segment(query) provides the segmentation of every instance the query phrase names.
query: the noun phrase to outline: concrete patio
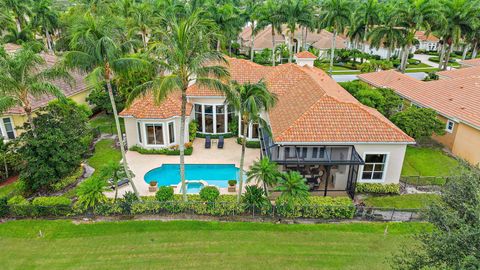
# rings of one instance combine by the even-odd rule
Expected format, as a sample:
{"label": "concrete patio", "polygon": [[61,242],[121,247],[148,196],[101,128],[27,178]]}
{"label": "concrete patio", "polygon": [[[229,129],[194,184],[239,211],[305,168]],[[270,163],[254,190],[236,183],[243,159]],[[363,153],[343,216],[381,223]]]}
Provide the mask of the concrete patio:
{"label": "concrete patio", "polygon": [[[197,138],[193,144],[193,153],[189,156],[185,156],[185,164],[235,164],[236,168],[240,166],[241,146],[236,142],[236,138],[231,138],[225,139],[224,148],[219,150],[216,145],[217,140],[212,140],[212,144],[210,149],[205,149],[205,139]],[[141,196],[153,196],[155,192],[149,192],[148,188],[149,186],[144,180],[144,176],[147,172],[164,164],[179,164],[179,156],[157,155],[145,155],[132,151],[128,151],[126,157],[130,168],[135,175],[133,180]],[[247,170],[260,156],[260,149],[251,149],[247,148],[245,154],[245,162],[244,169]],[[133,190],[130,186],[120,187],[118,193],[120,198],[126,191]],[[227,188],[219,188],[221,194],[235,194],[228,192]],[[109,198],[114,196],[114,192],[109,192],[106,194]],[[174,190],[176,194],[180,193],[179,187]]]}

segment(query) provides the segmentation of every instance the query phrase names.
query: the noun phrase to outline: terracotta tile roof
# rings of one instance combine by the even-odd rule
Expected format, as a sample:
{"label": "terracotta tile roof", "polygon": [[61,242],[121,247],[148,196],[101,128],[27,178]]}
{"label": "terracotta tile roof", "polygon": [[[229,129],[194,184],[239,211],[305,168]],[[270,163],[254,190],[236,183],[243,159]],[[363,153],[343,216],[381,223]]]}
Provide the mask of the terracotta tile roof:
{"label": "terracotta tile roof", "polygon": [[308,59],[315,59],[318,57],[312,53],[308,51],[303,51],[301,52],[300,52],[296,54],[295,53],[295,57],[299,58]]}
{"label": "terracotta tile roof", "polygon": [[[165,119],[181,115],[181,94],[179,91],[175,91],[166,97],[160,104],[156,104],[152,93],[149,93],[144,96],[137,99],[133,103],[130,107],[123,110],[120,114],[120,116],[125,117],[129,117],[129,116],[141,119]],[[188,116],[192,110],[192,105],[188,103],[186,110]]]}
{"label": "terracotta tile roof", "polygon": [[431,108],[435,110],[440,114],[451,119],[461,121],[480,128],[480,73],[475,76],[453,78],[427,82],[419,81],[407,75],[394,71],[382,71],[378,72],[358,75],[360,79],[368,83],[377,87],[386,87],[391,88],[405,98],[421,106]]}
{"label": "terracotta tile roof", "polygon": [[465,68],[448,70],[444,71],[437,72],[436,74],[440,76],[440,78],[445,79],[462,78],[467,77],[480,75],[480,60],[479,62],[479,66],[469,67]]}
{"label": "terracotta tile roof", "polygon": [[480,66],[480,58],[475,58],[477,59],[464,60],[460,61],[460,64],[467,66]]}
{"label": "terracotta tile roof", "polygon": [[[89,90],[84,81],[85,75],[79,72],[70,72],[70,74],[74,80],[72,87],[66,82],[62,80],[55,80],[51,82],[62,90],[65,96],[70,97],[77,94]],[[32,109],[36,110],[48,104],[52,100],[56,98],[51,95],[44,95],[37,98],[31,97],[29,98],[31,103]],[[58,57],[52,54],[42,53],[41,56],[45,59],[47,68],[52,66],[58,61]],[[4,114],[23,114],[26,112],[20,107],[15,107],[6,111]],[[6,50],[12,53],[22,47],[14,44],[5,44]]]}
{"label": "terracotta tile roof", "polygon": [[[331,48],[332,38],[333,40],[333,34],[326,30],[321,30],[320,32],[314,31],[308,31],[307,36],[307,43],[314,47],[318,49],[327,49]],[[272,49],[272,34],[271,26],[267,26],[266,28],[260,31],[255,35],[254,44],[254,49],[263,49],[267,48]],[[275,38],[275,44],[283,44],[289,36],[286,26],[282,26],[282,33],[276,33]],[[250,41],[251,27],[247,26],[241,31],[240,38],[243,42],[245,46],[250,46]],[[336,41],[336,48],[339,49],[346,48],[346,39],[338,35],[337,34]],[[302,29],[298,28],[295,32],[295,38],[301,41],[302,35]]]}
{"label": "terracotta tile roof", "polygon": [[428,36],[425,33],[425,31],[417,31],[415,34],[415,38],[420,41],[428,41],[433,42],[437,42],[440,40],[437,37],[430,33]]}

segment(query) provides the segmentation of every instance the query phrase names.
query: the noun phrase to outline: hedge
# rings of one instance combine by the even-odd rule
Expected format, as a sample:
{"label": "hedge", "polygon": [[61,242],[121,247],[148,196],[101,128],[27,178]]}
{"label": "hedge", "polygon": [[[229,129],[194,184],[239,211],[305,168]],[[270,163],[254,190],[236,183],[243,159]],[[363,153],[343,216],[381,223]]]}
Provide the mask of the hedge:
{"label": "hedge", "polygon": [[297,201],[295,202],[291,202],[286,200],[279,196],[276,201],[276,210],[278,215],[290,218],[297,218],[301,217],[306,218],[335,219],[352,219],[355,213],[355,207],[351,199],[347,197],[328,197],[310,196],[306,201],[302,202]]}
{"label": "hedge", "polygon": [[[261,148],[260,141],[247,140],[246,145],[247,148]],[[237,143],[241,145],[242,143],[242,138],[240,137],[237,138]]]}
{"label": "hedge", "polygon": [[196,136],[198,138],[206,138],[206,136],[210,136],[211,139],[217,139],[221,136],[223,136],[225,138],[231,138],[235,136],[234,134],[230,132],[231,133],[219,134],[211,134],[197,133]]}
{"label": "hedge", "polygon": [[361,193],[366,193],[385,194],[400,194],[400,185],[398,184],[391,184],[371,183],[357,183],[356,186],[356,192]]}
{"label": "hedge", "polygon": [[61,196],[54,196],[50,197],[39,197],[35,198],[32,202],[33,210],[34,210],[31,214],[34,216],[47,216],[52,215],[57,216],[61,216],[69,214],[71,210],[70,206],[72,202],[69,198]]}
{"label": "hedge", "polygon": [[[167,148],[157,149],[146,149],[139,146],[132,146],[129,150],[137,152],[141,154],[152,155],[154,154],[159,155],[180,155],[180,150],[176,149]],[[185,155],[191,155],[193,152],[193,147],[191,143],[187,143],[184,152]]]}
{"label": "hedge", "polygon": [[84,171],[83,167],[81,165],[79,168],[75,170],[72,174],[60,180],[60,181],[53,184],[52,183],[51,189],[54,191],[60,191],[69,186],[73,184],[83,175]]}

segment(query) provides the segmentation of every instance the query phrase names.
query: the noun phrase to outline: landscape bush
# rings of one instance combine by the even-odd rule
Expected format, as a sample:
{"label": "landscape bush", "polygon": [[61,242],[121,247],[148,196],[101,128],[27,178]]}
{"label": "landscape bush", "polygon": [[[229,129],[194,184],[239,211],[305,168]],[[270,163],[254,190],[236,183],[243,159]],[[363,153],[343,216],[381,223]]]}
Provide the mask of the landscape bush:
{"label": "landscape bush", "polygon": [[189,123],[189,141],[192,142],[196,138],[197,134],[198,122],[195,120],[194,120]]}
{"label": "landscape bush", "polygon": [[356,186],[356,192],[361,193],[366,193],[385,194],[400,194],[400,185],[398,184],[391,184],[371,183],[357,183]]}
{"label": "landscape bush", "polygon": [[278,215],[288,218],[301,218],[299,217],[308,218],[331,219],[348,219],[353,218],[355,211],[355,207],[351,199],[347,197],[329,197],[309,196],[306,201],[285,200],[285,199],[279,196],[276,200],[276,211]]}
{"label": "landscape bush", "polygon": [[3,217],[7,215],[9,211],[9,208],[7,203],[8,201],[7,197],[0,197],[0,217]]}
{"label": "landscape bush", "polygon": [[23,217],[28,215],[29,214],[31,209],[29,208],[30,204],[28,200],[26,200],[23,196],[19,195],[17,195],[12,197],[8,200],[7,205],[9,206],[9,210],[12,215]]}
{"label": "landscape bush", "polygon": [[[247,140],[246,144],[246,148],[259,148],[261,147],[260,142],[260,141]],[[237,139],[237,143],[241,145],[243,140],[241,137],[238,137]]]}
{"label": "landscape bush", "polygon": [[174,191],[173,187],[167,186],[161,186],[158,191],[157,191],[155,196],[158,201],[163,202],[168,201],[172,201],[174,197]]}
{"label": "landscape bush", "polygon": [[61,196],[54,196],[50,197],[39,197],[35,198],[32,202],[32,210],[31,214],[34,216],[48,216],[52,215],[57,216],[61,216],[69,214],[71,211],[71,201],[69,198]]}
{"label": "landscape bush", "polygon": [[[131,151],[134,151],[139,153],[148,155],[152,154],[163,155],[180,155],[180,151],[178,148],[178,146],[170,148],[154,149],[146,149],[135,145],[130,148]],[[184,151],[185,155],[191,155],[193,152],[193,147],[192,143],[186,143],[185,145],[185,149]]]}
{"label": "landscape bush", "polygon": [[217,187],[213,186],[208,186],[203,188],[202,188],[199,193],[201,199],[206,202],[215,202],[218,197],[219,197],[220,193]]}
{"label": "landscape bush", "polygon": [[84,171],[83,167],[81,166],[70,175],[62,179],[55,183],[51,186],[52,191],[60,191],[69,186],[77,182],[78,179],[83,175]]}
{"label": "landscape bush", "polygon": [[234,133],[217,134],[209,134],[197,133],[197,137],[200,138],[206,138],[206,136],[210,136],[211,139],[217,139],[221,136],[225,137],[224,138],[224,139],[229,138],[231,138],[235,136]]}

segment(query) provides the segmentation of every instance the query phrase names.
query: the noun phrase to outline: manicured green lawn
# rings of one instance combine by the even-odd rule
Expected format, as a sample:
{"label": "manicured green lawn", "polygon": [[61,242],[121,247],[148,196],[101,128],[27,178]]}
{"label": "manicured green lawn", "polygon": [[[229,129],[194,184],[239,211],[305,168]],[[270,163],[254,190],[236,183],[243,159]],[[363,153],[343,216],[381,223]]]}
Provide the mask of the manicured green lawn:
{"label": "manicured green lawn", "polygon": [[402,176],[412,176],[416,175],[425,176],[450,176],[455,174],[455,168],[459,166],[459,162],[453,158],[445,154],[441,149],[427,148],[411,147],[407,147],[407,148],[402,171]]}
{"label": "manicured green lawn", "polygon": [[121,159],[121,154],[120,150],[116,149],[114,146],[114,141],[110,139],[100,140],[96,145],[94,155],[87,160],[87,163],[91,166],[96,169],[95,173],[98,173],[99,169],[101,168],[106,164],[112,161],[119,162]]}
{"label": "manicured green lawn", "polygon": [[422,63],[416,64],[408,64],[407,68],[431,68],[431,66],[427,64],[420,62]]}
{"label": "manicured green lawn", "polygon": [[[89,120],[92,127],[93,128],[97,128],[99,129],[101,133],[116,134],[116,128],[114,119],[113,115],[100,114]],[[124,122],[123,118],[119,119],[122,131],[123,133],[125,130]]]}
{"label": "manicured green lawn", "polygon": [[377,207],[398,208],[409,209],[413,209],[424,208],[427,204],[433,200],[438,199],[438,195],[432,194],[405,194],[407,195],[384,196],[371,196],[365,199],[364,201],[367,206]]}
{"label": "manicured green lawn", "polygon": [[365,269],[372,270],[389,268],[387,258],[402,245],[412,243],[411,234],[432,228],[424,223],[363,223],[307,225],[284,225],[265,223],[234,223],[183,221],[162,222],[156,221],[131,221],[75,225],[68,221],[38,221],[27,220],[9,222],[0,225],[0,259],[3,269],[65,269],[69,268],[82,269]]}

